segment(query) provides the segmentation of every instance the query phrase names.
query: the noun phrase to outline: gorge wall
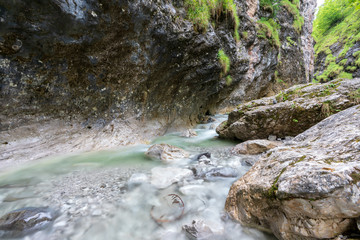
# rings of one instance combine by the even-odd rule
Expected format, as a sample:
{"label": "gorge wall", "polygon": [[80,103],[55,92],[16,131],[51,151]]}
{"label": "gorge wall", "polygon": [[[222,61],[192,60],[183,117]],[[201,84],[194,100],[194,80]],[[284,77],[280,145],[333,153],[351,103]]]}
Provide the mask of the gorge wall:
{"label": "gorge wall", "polygon": [[[195,24],[188,20],[188,1],[169,0],[145,1],[73,0],[1,1],[0,6],[0,69],[2,109],[0,113],[0,130],[8,130],[45,116],[63,119],[77,119],[85,125],[94,124],[106,125],[113,119],[124,119],[134,116],[137,120],[160,119],[165,127],[194,123],[206,113],[212,113],[222,100],[229,99],[226,103],[234,103],[271,94],[282,85],[309,81],[312,74],[313,58],[311,32],[315,1],[271,1],[270,5],[255,0],[235,1],[240,22],[238,29],[241,39],[234,39],[234,25],[228,13],[224,9],[211,23],[206,32],[197,31]],[[229,79],[222,72],[222,67],[218,59],[218,53],[221,48],[230,59]],[[300,25],[296,26],[296,21],[300,21]]]}

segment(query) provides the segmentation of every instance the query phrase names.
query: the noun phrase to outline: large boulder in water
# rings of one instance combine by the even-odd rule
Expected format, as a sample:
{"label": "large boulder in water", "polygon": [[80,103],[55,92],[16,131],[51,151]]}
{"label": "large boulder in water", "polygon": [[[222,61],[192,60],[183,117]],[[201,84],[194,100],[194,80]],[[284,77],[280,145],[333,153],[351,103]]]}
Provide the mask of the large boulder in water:
{"label": "large boulder in water", "polygon": [[155,144],[148,149],[145,154],[150,158],[160,160],[164,162],[165,163],[171,163],[175,161],[185,159],[189,157],[190,155],[189,153],[182,149],[168,144]]}
{"label": "large boulder in water", "polygon": [[37,207],[39,208],[31,207],[23,208],[11,212],[5,215],[0,218],[0,238],[10,238],[21,237],[46,228],[50,226],[58,215],[58,213],[51,209],[47,207]]}
{"label": "large boulder in water", "polygon": [[331,239],[356,227],[356,219],[360,217],[360,104],[334,115],[324,120],[303,133],[295,137],[293,141],[284,145],[271,150],[262,156],[250,171],[232,185],[226,201],[226,210],[234,219],[239,221],[243,224],[272,231],[278,239],[290,240]]}
{"label": "large boulder in water", "polygon": [[295,136],[306,130],[330,115],[338,112],[354,105],[360,102],[360,78],[349,80],[338,79],[325,84],[313,84],[313,83],[291,87],[285,91],[280,93],[275,97],[264,98],[241,104],[235,110],[230,113],[227,121],[218,126],[216,130],[220,137],[233,139],[235,138],[243,141],[255,139],[266,139],[270,135],[275,135],[279,137],[291,136]]}

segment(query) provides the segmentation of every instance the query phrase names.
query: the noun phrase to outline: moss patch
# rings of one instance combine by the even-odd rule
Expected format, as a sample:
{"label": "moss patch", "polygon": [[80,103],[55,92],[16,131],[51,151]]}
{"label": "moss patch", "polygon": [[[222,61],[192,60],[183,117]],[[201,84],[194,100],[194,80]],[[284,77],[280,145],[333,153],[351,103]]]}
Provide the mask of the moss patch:
{"label": "moss patch", "polygon": [[294,29],[299,33],[301,32],[302,27],[304,24],[304,18],[300,15],[299,6],[299,1],[292,1],[295,3],[293,3],[288,0],[282,0],[280,3],[281,5],[285,7],[286,10],[292,14],[294,18],[293,25]]}
{"label": "moss patch", "polygon": [[218,52],[218,58],[220,63],[222,67],[222,72],[223,74],[227,74],[229,72],[230,68],[230,60],[229,58],[224,51],[225,50],[220,49]]}
{"label": "moss patch", "polygon": [[271,45],[275,46],[279,48],[281,43],[280,40],[278,30],[280,29],[280,25],[277,23],[276,23],[274,19],[270,18],[270,19],[263,18],[257,22],[257,36],[260,38],[267,39]]}

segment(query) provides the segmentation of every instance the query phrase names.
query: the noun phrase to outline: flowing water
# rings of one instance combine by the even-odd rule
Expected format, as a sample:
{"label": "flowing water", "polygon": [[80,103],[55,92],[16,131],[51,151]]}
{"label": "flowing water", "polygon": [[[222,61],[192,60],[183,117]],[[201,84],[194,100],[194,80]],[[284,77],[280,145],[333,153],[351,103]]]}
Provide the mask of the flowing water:
{"label": "flowing water", "polygon": [[[59,215],[51,226],[45,229],[19,239],[127,239],[188,239],[183,229],[185,225],[191,226],[193,221],[203,228],[203,239],[222,239],[267,240],[276,239],[257,230],[243,227],[227,218],[223,210],[227,194],[232,182],[251,168],[246,162],[254,161],[256,157],[242,156],[235,156],[230,153],[230,149],[235,143],[218,139],[215,130],[210,128],[226,119],[224,115],[217,115],[215,123],[203,124],[199,125],[194,129],[198,136],[190,138],[181,137],[181,133],[174,133],[155,139],[150,145],[139,145],[112,151],[106,151],[44,159],[23,167],[0,174],[0,216],[13,210],[25,207],[39,207],[48,206],[57,211]],[[221,166],[235,171],[238,177],[219,177],[215,175],[205,178],[186,177],[164,189],[159,189],[151,184],[152,174],[151,169],[155,167],[164,167],[164,173],[169,166],[179,169],[187,169],[200,166],[195,156],[207,152],[211,153],[211,163],[217,167]],[[192,154],[189,159],[169,165],[145,158],[144,152],[154,143],[166,143],[180,147]]]}

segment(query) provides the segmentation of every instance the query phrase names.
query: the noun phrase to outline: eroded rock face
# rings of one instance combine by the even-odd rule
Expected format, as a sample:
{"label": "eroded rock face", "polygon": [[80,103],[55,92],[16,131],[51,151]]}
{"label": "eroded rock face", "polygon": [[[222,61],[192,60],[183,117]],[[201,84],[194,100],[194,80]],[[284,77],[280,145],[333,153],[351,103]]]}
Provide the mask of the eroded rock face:
{"label": "eroded rock face", "polygon": [[[43,157],[54,152],[61,152],[64,147],[66,151],[84,151],[108,148],[129,144],[163,134],[167,131],[187,127],[194,124],[205,115],[213,113],[222,101],[226,108],[247,99],[251,99],[271,94],[279,88],[275,79],[275,71],[279,72],[278,77],[290,84],[308,81],[306,70],[311,54],[303,46],[301,36],[309,36],[314,9],[308,7],[316,0],[300,1],[299,9],[305,20],[301,31],[296,31],[291,23],[293,16],[284,6],[280,7],[275,20],[281,26],[278,30],[281,45],[275,46],[268,37],[259,37],[259,20],[263,17],[270,17],[272,13],[260,6],[258,0],[235,1],[241,23],[239,27],[240,41],[235,41],[233,23],[224,12],[217,18],[215,27],[210,24],[206,32],[198,32],[187,16],[187,9],[182,0],[122,0],[118,1],[102,0],[78,0],[74,1],[54,0],[24,1],[0,1],[0,100],[2,104],[0,115],[0,141],[7,144],[2,145],[0,151],[7,153],[0,160],[21,160],[29,157],[39,158],[32,147],[41,145],[41,149],[50,149]],[[220,48],[229,56],[231,66],[228,74],[233,81],[227,82],[218,58]],[[23,131],[22,127],[37,125],[44,126],[41,131]],[[11,153],[20,151],[24,152],[24,158]],[[66,129],[52,125],[58,120]],[[55,135],[61,139],[46,143]],[[37,141],[35,145],[21,144]],[[56,134],[50,134],[48,129],[55,130]],[[14,138],[14,131],[22,133]],[[288,38],[296,44],[289,44]],[[13,144],[18,138],[25,138]],[[60,146],[58,150],[52,146]]]}
{"label": "eroded rock face", "polygon": [[356,220],[360,215],[360,186],[359,182],[360,166],[360,105],[357,105],[334,115],[322,121],[303,133],[295,137],[292,142],[274,149],[262,156],[249,172],[232,185],[226,203],[226,209],[233,218],[244,224],[272,231],[278,239],[299,239],[303,240],[333,238],[356,227]]}
{"label": "eroded rock face", "polygon": [[330,115],[359,103],[360,99],[358,93],[360,86],[360,79],[344,80],[341,79],[332,81],[326,84],[308,84],[295,86],[279,94],[275,97],[264,98],[239,105],[237,109],[233,111],[229,114],[228,120],[219,125],[216,130],[220,137],[234,139],[238,139],[244,141],[251,139],[266,139],[270,135],[275,135],[281,138],[288,136],[294,136],[306,130]]}
{"label": "eroded rock face", "polygon": [[[126,119],[131,116],[138,120],[160,118],[166,127],[194,123],[207,112],[213,112],[216,106],[234,90],[239,99],[263,96],[267,87],[275,82],[274,74],[278,61],[279,52],[287,69],[279,67],[278,71],[283,80],[292,79],[296,82],[307,82],[304,64],[300,37],[305,34],[309,34],[310,29],[306,27],[300,32],[296,32],[289,22],[291,15],[285,8],[281,7],[276,18],[281,26],[280,32],[281,46],[277,47],[270,44],[268,39],[258,38],[257,21],[262,17],[267,17],[271,14],[259,6],[259,1],[236,1],[241,23],[239,31],[244,37],[237,43],[233,36],[233,26],[226,16],[220,16],[215,27],[210,26],[206,33],[196,32],[192,23],[187,20],[186,11],[183,1],[139,1],[79,0],[69,3],[63,0],[40,1],[1,1],[0,6],[0,48],[1,100],[3,107],[0,117],[1,121],[0,130],[11,129],[37,117],[48,116],[59,118],[68,118],[91,123],[100,122],[105,125],[115,118]],[[219,49],[223,49],[232,61],[229,74],[233,80],[231,84],[227,86],[224,76],[220,77],[221,69],[217,56]],[[308,4],[303,4],[299,12],[307,19],[312,19],[313,11],[306,11]],[[286,37],[300,40],[293,47],[288,44]],[[288,58],[295,64],[287,65]]]}

